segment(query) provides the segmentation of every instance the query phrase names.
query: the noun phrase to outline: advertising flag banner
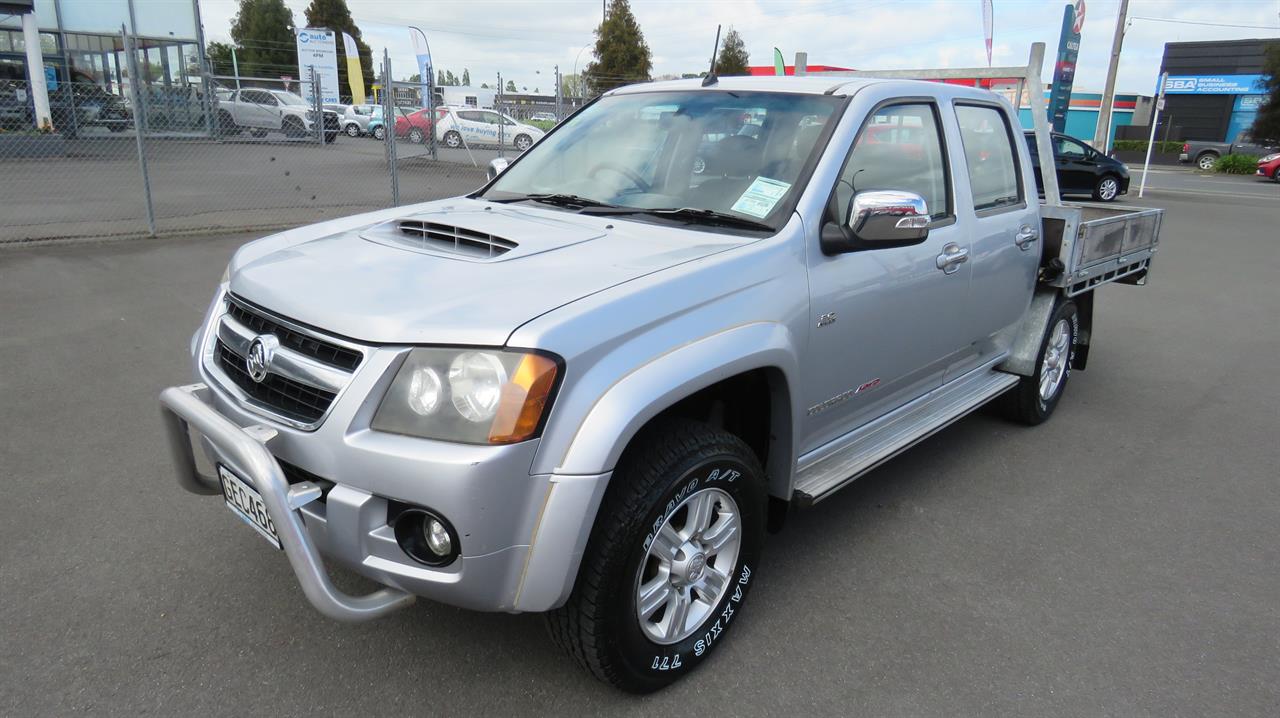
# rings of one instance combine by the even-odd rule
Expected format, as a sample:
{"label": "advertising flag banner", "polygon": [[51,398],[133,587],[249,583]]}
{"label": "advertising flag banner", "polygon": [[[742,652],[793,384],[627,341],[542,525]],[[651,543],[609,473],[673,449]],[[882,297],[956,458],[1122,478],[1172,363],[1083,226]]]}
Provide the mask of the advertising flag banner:
{"label": "advertising flag banner", "polygon": [[1075,6],[1069,5],[1065,6],[1058,53],[1055,66],[1049,106],[1049,120],[1053,130],[1059,132],[1065,132],[1067,118],[1077,59],[1080,47],[1080,35],[1085,15],[1085,0],[1077,0]]}
{"label": "advertising flag banner", "polygon": [[993,0],[982,0],[982,8],[984,32],[986,54],[989,68],[991,66],[992,60],[993,36]]}
{"label": "advertising flag banner", "polygon": [[429,47],[424,36],[418,31],[410,29],[411,39],[417,61],[421,85],[420,91],[422,108],[430,108],[430,96],[433,79],[433,73]]}
{"label": "advertising flag banner", "polygon": [[781,76],[785,75],[785,61],[782,53],[778,48],[774,48],[774,56],[775,76]]}
{"label": "advertising flag banner", "polygon": [[344,52],[348,71],[348,77],[352,98],[352,103],[357,105],[366,104],[366,97],[358,46],[354,39],[348,33],[343,33]]}
{"label": "advertising flag banner", "polygon": [[334,32],[326,29],[305,28],[296,30],[297,51],[301,94],[308,102],[312,102],[313,94],[310,82],[310,71],[313,67],[319,80],[321,103],[335,104],[339,102],[339,86],[337,66],[336,40]]}

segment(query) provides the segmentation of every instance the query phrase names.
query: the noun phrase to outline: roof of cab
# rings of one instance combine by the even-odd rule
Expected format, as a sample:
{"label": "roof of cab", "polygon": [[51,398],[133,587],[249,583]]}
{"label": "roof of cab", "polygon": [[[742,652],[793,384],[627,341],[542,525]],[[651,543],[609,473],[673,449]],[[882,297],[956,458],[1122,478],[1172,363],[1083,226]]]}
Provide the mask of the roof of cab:
{"label": "roof of cab", "polygon": [[804,76],[738,76],[718,78],[716,83],[703,87],[701,78],[696,78],[635,84],[613,89],[606,95],[635,94],[664,91],[757,91],[838,96],[842,97],[855,95],[862,88],[877,84],[892,83],[900,88],[903,94],[918,94],[949,99],[990,99],[993,93],[987,90],[961,85],[922,80],[894,79],[828,74],[823,73]]}
{"label": "roof of cab", "polygon": [[809,75],[800,77],[790,76],[736,76],[719,78],[715,84],[703,88],[701,78],[696,78],[635,84],[615,89],[605,94],[634,94],[650,92],[675,90],[740,91],[762,91],[820,95],[827,94],[838,96],[850,95],[862,87],[881,80],[837,76]]}

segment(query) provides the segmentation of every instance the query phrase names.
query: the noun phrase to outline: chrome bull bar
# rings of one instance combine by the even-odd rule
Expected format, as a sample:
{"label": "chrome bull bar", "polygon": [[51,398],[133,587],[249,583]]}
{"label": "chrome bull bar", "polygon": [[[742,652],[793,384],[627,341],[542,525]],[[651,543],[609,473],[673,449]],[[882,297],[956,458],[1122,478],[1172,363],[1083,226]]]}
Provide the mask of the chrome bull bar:
{"label": "chrome bull bar", "polygon": [[241,428],[214,410],[208,402],[210,390],[204,383],[166,388],[160,395],[161,410],[179,484],[190,492],[207,495],[221,494],[220,481],[215,477],[202,475],[197,468],[189,431],[196,431],[224,453],[260,494],[274,524],[280,541],[304,594],[313,606],[324,615],[340,621],[358,622],[377,618],[414,603],[415,595],[388,586],[363,596],[350,596],[337,589],[329,579],[319,553],[306,530],[299,508],[321,497],[321,488],[310,481],[289,485],[279,464],[264,444],[277,434],[274,429],[260,425]]}

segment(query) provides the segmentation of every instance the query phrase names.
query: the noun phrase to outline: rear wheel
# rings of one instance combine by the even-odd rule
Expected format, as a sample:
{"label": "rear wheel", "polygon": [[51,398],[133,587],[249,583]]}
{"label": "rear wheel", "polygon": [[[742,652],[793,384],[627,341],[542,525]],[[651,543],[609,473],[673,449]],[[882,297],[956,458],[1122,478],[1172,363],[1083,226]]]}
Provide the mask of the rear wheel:
{"label": "rear wheel", "polygon": [[1093,198],[1099,201],[1110,202],[1115,200],[1119,193],[1119,183],[1115,176],[1110,175],[1106,175],[1099,179],[1093,192]]}
{"label": "rear wheel", "polygon": [[373,130],[373,135],[376,140],[381,141],[385,139],[385,130],[384,126],[378,126]]}
{"label": "rear wheel", "polygon": [[415,127],[408,133],[408,139],[415,144],[421,144],[425,141],[425,136],[422,130]]}
{"label": "rear wheel", "polygon": [[737,436],[698,422],[675,420],[645,430],[631,445],[615,471],[592,532],[573,593],[565,606],[547,615],[552,638],[597,678],[631,692],[650,692],[666,686],[696,668],[734,625],[752,583],[763,541],[765,521],[764,475],[753,452]]}
{"label": "rear wheel", "polygon": [[462,139],[460,134],[455,131],[447,131],[443,138],[444,143],[447,147],[454,148],[460,147],[462,144]]}
{"label": "rear wheel", "polygon": [[218,134],[226,136],[237,134],[241,131],[236,125],[232,116],[229,112],[224,110],[219,112],[216,116],[217,122],[217,130]]}
{"label": "rear wheel", "polygon": [[361,132],[359,126],[355,123],[350,123],[346,125],[345,130],[346,134],[350,137],[355,138],[359,136]]}
{"label": "rear wheel", "polygon": [[1048,330],[1042,340],[1033,375],[1021,379],[1019,383],[1002,397],[1006,415],[1013,420],[1029,425],[1039,425],[1050,417],[1065,390],[1079,337],[1079,325],[1076,305],[1070,301],[1064,301],[1057,306],[1048,323]]}
{"label": "rear wheel", "polygon": [[1196,163],[1200,170],[1208,171],[1214,169],[1218,160],[1218,155],[1211,152],[1206,152],[1197,157]]}
{"label": "rear wheel", "polygon": [[514,139],[514,145],[516,149],[523,152],[529,148],[532,144],[532,139],[527,135],[522,134],[516,136]]}

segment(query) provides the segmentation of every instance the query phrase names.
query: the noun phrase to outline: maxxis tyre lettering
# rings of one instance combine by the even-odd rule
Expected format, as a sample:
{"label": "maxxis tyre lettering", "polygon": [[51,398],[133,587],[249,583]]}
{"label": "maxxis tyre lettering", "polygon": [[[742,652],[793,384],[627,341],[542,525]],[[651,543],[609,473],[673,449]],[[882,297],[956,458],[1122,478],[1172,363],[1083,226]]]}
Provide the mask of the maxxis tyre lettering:
{"label": "maxxis tyre lettering", "polygon": [[[755,583],[758,558],[763,544],[766,503],[763,473],[753,452],[737,437],[699,422],[676,418],[645,430],[632,443],[617,466],[596,519],[574,590],[565,606],[546,615],[551,637],[592,675],[626,691],[644,693],[660,689],[695,669],[725,638],[730,627],[736,625],[750,588]],[[736,563],[727,573],[729,583],[703,621],[686,638],[666,646],[648,639],[636,614],[636,578],[647,555],[652,534],[679,510],[683,499],[707,487],[726,491],[738,506],[742,536]]]}
{"label": "maxxis tyre lettering", "polygon": [[[1009,419],[1031,426],[1041,424],[1051,416],[1067,387],[1079,339],[1079,315],[1075,304],[1068,300],[1059,303],[1051,315],[1038,352],[1033,375],[1022,379],[1000,399],[1003,411]],[[1067,324],[1070,334],[1065,356],[1060,357],[1065,364],[1061,378],[1057,383],[1052,395],[1046,399],[1041,397],[1040,386],[1045,363],[1055,328],[1064,319]]]}

